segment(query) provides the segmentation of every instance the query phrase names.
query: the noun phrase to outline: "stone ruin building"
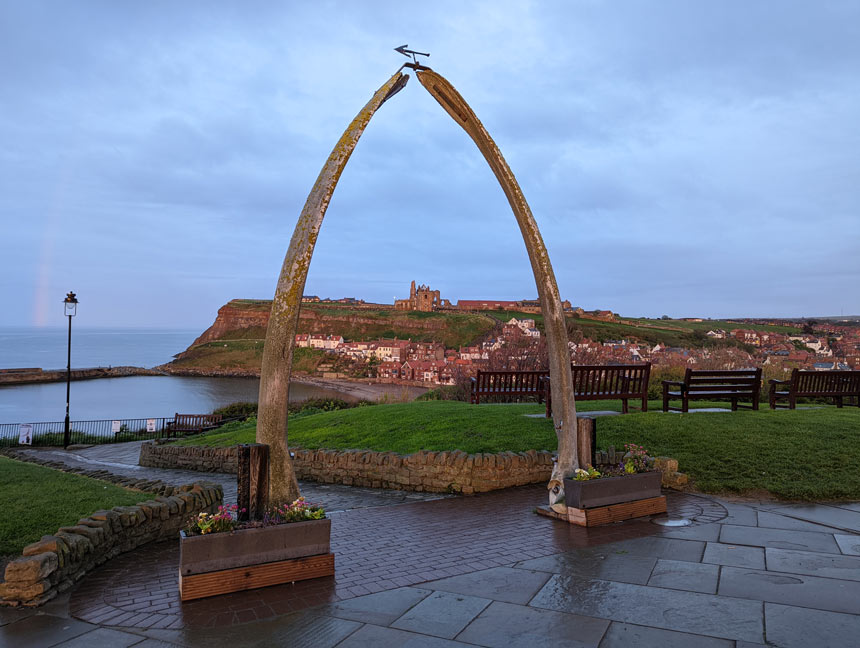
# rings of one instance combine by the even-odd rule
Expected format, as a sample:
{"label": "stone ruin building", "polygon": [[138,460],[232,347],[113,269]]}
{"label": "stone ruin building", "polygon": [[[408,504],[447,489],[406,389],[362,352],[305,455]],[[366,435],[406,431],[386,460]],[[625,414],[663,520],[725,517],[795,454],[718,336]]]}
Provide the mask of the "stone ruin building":
{"label": "stone ruin building", "polygon": [[396,310],[419,311],[429,312],[442,308],[448,308],[451,306],[449,300],[440,298],[440,290],[431,290],[429,286],[425,285],[416,286],[416,282],[412,280],[410,290],[410,295],[408,299],[395,299],[394,305]]}

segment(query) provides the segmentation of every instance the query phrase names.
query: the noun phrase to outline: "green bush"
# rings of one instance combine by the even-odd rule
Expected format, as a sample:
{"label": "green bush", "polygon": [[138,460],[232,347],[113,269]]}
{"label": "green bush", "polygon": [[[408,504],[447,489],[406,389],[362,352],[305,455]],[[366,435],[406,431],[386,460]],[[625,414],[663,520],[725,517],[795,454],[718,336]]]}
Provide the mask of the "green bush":
{"label": "green bush", "polygon": [[652,366],[649,380],[648,391],[648,396],[649,400],[662,399],[662,381],[666,380],[671,381],[683,381],[686,369],[685,367],[671,366]]}
{"label": "green bush", "polygon": [[221,416],[226,419],[246,419],[257,415],[257,402],[236,402],[229,405],[213,410],[212,414]]}
{"label": "green bush", "polygon": [[434,389],[431,389],[415,398],[416,401],[439,401],[462,400],[460,390],[456,385],[444,385]]}
{"label": "green bush", "polygon": [[[347,401],[335,398],[313,398],[288,404],[288,412],[292,415],[332,411],[376,404],[368,400],[352,401]],[[241,419],[256,418],[258,411],[258,404],[250,402],[237,402],[214,410],[212,414],[220,414],[226,419]]]}

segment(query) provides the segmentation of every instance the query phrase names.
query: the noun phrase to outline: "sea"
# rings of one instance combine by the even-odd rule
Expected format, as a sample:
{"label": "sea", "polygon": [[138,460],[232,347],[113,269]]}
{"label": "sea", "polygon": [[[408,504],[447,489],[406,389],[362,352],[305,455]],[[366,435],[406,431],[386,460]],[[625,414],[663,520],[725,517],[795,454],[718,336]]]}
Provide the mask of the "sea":
{"label": "sea", "polygon": [[[171,417],[176,413],[207,413],[216,408],[238,401],[257,401],[259,378],[152,376],[133,376],[128,377],[73,381],[70,390],[70,417],[73,421]],[[72,329],[71,364],[73,369],[118,366],[152,367],[172,361],[174,355],[184,351],[201,332],[197,329],[81,328]],[[0,328],[0,368],[22,368],[65,369],[67,360],[68,328]],[[27,423],[61,421],[65,418],[66,382],[0,386],[0,423]],[[297,401],[318,397],[344,397],[339,392],[293,382],[290,388],[290,401]]]}

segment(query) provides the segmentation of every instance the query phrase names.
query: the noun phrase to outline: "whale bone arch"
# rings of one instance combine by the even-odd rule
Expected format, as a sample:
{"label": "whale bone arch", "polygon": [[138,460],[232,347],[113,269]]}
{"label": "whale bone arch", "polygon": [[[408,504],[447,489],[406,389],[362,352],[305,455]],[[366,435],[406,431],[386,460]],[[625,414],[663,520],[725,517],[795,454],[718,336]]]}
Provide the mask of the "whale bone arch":
{"label": "whale bone arch", "polygon": [[[262,363],[256,441],[270,445],[269,503],[291,502],[299,496],[299,489],[289,456],[287,440],[289,386],[301,301],[314,248],[324,216],[340,176],[371,118],[383,103],[403,88],[409,80],[402,67],[379,88],[346,129],[329,156],[309,194],[296,226],[280,272],[267,330]],[[498,148],[469,105],[447,80],[432,69],[419,65],[406,64],[415,70],[420,83],[472,139],[492,170],[507,197],[522,234],[534,275],[543,314],[549,356],[554,424],[558,440],[558,456],[548,485],[550,505],[561,512],[564,508],[563,477],[571,475],[578,466],[576,410],[565,320],[557,284],[547,251],[536,222],[514,175]]]}

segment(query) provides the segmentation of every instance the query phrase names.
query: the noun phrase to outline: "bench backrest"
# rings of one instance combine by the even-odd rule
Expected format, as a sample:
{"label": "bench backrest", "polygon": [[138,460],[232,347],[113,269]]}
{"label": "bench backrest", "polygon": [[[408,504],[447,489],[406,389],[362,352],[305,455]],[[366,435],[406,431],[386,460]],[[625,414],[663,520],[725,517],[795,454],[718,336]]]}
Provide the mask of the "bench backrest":
{"label": "bench backrest", "polygon": [[733,370],[699,370],[687,368],[685,373],[684,384],[689,391],[706,392],[724,392],[728,391],[753,394],[760,393],[762,368]]}
{"label": "bench backrest", "polygon": [[833,395],[860,394],[860,371],[856,370],[839,371],[835,370],[821,371],[803,370],[793,369],[791,379],[791,391],[796,394]]}
{"label": "bench backrest", "polygon": [[644,396],[647,391],[651,367],[650,363],[631,365],[572,365],[572,374],[575,396],[585,396],[597,394],[608,395],[622,395],[634,397]]}
{"label": "bench backrest", "polygon": [[519,392],[525,394],[537,393],[543,389],[542,378],[548,375],[548,371],[486,371],[481,370],[477,372],[475,389],[480,393],[502,391],[508,393],[514,393]]}

